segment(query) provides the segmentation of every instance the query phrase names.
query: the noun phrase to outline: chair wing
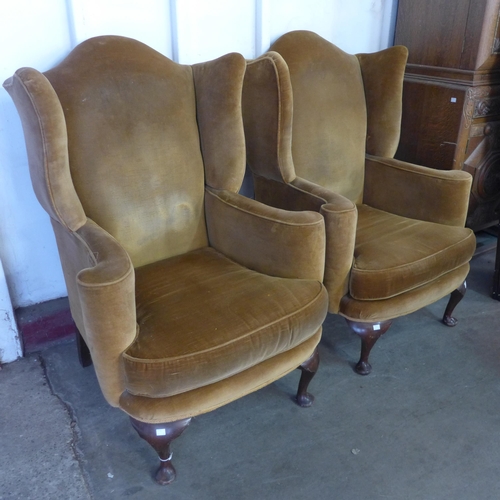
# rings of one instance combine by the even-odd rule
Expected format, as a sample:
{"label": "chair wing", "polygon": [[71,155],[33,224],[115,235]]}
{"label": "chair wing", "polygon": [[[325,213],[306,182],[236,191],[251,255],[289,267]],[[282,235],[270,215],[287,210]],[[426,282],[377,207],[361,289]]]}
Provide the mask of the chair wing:
{"label": "chair wing", "polygon": [[408,52],[407,48],[402,46],[394,46],[379,52],[356,55],[360,65],[364,87],[367,113],[366,152],[372,155],[393,158],[399,143],[402,109],[403,78]]}

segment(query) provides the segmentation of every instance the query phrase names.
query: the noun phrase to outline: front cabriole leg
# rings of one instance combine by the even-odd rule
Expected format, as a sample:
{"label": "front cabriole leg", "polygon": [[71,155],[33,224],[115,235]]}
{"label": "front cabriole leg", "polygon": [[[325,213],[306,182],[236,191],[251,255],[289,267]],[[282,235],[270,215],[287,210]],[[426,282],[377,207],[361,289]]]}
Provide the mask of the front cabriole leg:
{"label": "front cabriole leg", "polygon": [[132,425],[139,435],[153,447],[158,454],[161,464],[155,476],[156,482],[161,485],[167,485],[174,481],[176,474],[175,469],[171,462],[172,456],[170,449],[170,445],[172,441],[181,435],[190,422],[191,418],[184,419],[172,422],[156,424],[145,423],[130,417]]}
{"label": "front cabriole leg", "polygon": [[309,407],[313,404],[314,396],[307,392],[309,384],[316,373],[319,366],[319,353],[317,347],[312,355],[298,368],[302,371],[299,383],[296,399],[299,406],[304,407]]}
{"label": "front cabriole leg", "polygon": [[444,324],[450,327],[456,326],[458,322],[456,318],[452,316],[453,311],[458,304],[463,298],[466,292],[467,287],[465,280],[457,289],[452,292],[442,320]]}
{"label": "front cabriole leg", "polygon": [[371,372],[372,368],[368,360],[369,355],[372,348],[381,335],[385,333],[392,324],[392,320],[388,320],[380,322],[359,322],[346,319],[347,322],[352,331],[359,335],[361,339],[361,353],[360,358],[355,367],[356,372],[361,375],[367,375]]}

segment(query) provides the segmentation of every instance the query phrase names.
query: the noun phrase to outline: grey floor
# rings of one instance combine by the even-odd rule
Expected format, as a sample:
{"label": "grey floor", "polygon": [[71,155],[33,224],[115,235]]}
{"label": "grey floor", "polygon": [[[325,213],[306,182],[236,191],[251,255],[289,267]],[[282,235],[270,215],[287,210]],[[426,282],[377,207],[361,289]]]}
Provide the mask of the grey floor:
{"label": "grey floor", "polygon": [[457,309],[458,326],[450,329],[440,323],[446,299],[404,318],[397,319],[372,351],[373,374],[363,378],[351,370],[359,352],[359,339],[348,330],[343,319],[329,314],[320,346],[321,366],[310,388],[317,398],[312,409],[300,409],[290,400],[299,379],[298,371],[263,389],[221,409],[194,419],[184,434],[174,444],[174,461],[178,474],[175,484],[167,487],[157,486],[150,477],[157,463],[153,450],[135,434],[124,413],[108,406],[100,394],[93,368],[81,369],[73,342],[56,346],[3,367],[0,373],[0,500],[9,499],[239,499],[412,499],[496,500],[500,498],[500,303],[489,298],[495,253],[491,251],[473,259],[467,295]]}

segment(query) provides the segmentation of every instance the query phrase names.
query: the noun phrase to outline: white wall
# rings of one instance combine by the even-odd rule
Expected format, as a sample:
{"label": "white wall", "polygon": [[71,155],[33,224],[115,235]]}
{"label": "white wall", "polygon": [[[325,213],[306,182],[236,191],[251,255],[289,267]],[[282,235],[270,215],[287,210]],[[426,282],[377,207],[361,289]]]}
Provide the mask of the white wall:
{"label": "white wall", "polygon": [[[41,71],[47,70],[64,58],[77,43],[95,35],[114,34],[136,38],[177,61],[189,64],[215,58],[234,50],[249,58],[260,56],[279,35],[294,29],[307,29],[315,31],[348,52],[371,52],[389,46],[393,27],[396,0],[285,0],[18,0],[2,3],[0,22],[0,83],[21,66],[31,66]],[[0,88],[0,258],[3,262],[7,281],[14,306],[24,306],[62,296],[66,293],[55,244],[48,218],[38,203],[31,189],[22,129],[16,110],[7,93]]]}
{"label": "white wall", "polygon": [[0,364],[13,361],[20,357],[22,353],[21,346],[8,289],[2,264],[0,260]]}

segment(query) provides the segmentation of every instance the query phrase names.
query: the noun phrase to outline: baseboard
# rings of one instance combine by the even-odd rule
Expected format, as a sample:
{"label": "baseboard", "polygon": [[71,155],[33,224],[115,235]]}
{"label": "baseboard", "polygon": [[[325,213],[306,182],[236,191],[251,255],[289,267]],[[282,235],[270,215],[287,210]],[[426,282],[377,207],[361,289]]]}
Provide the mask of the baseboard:
{"label": "baseboard", "polygon": [[69,302],[67,296],[26,307],[16,309],[15,314],[19,333],[23,346],[23,350],[24,354],[36,352],[55,344],[68,341],[73,339],[75,334],[75,326],[69,308]]}

